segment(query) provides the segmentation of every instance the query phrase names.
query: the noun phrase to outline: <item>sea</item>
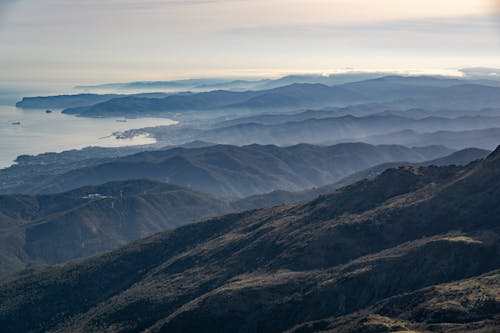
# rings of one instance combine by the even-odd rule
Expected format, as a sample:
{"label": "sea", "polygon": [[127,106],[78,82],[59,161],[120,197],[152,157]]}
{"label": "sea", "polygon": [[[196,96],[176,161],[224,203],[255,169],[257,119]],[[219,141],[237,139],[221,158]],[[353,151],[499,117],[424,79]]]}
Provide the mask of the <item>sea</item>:
{"label": "sea", "polygon": [[151,144],[155,143],[155,139],[144,135],[140,135],[129,139],[117,139],[112,133],[147,127],[171,125],[177,122],[166,118],[143,118],[135,119],[113,118],[86,118],[63,114],[60,110],[52,110],[52,113],[48,113],[44,110],[21,109],[8,105],[0,105],[0,168],[10,167],[18,155],[34,155],[47,152],[59,152],[72,149],[78,149],[90,146],[111,147]]}

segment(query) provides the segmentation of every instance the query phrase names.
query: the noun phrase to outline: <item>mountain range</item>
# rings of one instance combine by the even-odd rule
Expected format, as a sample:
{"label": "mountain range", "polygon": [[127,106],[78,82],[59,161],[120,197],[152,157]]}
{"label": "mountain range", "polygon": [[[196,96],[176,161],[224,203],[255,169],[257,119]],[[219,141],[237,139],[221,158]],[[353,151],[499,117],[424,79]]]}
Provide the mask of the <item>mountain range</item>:
{"label": "mountain range", "polygon": [[[225,144],[244,145],[253,143],[262,144],[289,145],[301,143],[319,144],[339,142],[352,142],[361,141],[369,143],[376,142],[377,136],[400,131],[404,136],[405,131],[411,131],[417,135],[438,131],[457,132],[488,129],[500,126],[500,117],[474,116],[467,116],[455,118],[433,117],[426,117],[417,119],[388,114],[363,116],[359,117],[350,115],[335,117],[325,117],[317,118],[313,112],[309,117],[293,121],[277,122],[279,118],[283,120],[290,118],[294,119],[307,116],[303,114],[287,116],[283,115],[271,118],[265,117],[263,121],[274,122],[270,124],[264,124],[257,122],[248,122],[225,126],[227,122],[207,128],[197,128],[186,126],[165,126],[128,131],[123,134],[127,137],[142,134],[148,134],[155,137],[158,141],[176,144],[196,140]],[[440,144],[439,138],[429,138],[425,144],[407,142],[413,138],[409,134],[408,138],[401,138],[401,142],[409,146]],[[473,146],[482,148],[484,144],[479,145],[475,142],[471,143],[464,140],[458,149]],[[497,143],[500,137],[493,135],[493,144]],[[447,142],[445,134],[441,141]],[[450,147],[457,148],[456,143]],[[486,137],[484,141],[491,142]],[[383,143],[390,143],[389,139]]]}
{"label": "mountain range", "polygon": [[[117,147],[89,147],[58,152],[50,152],[37,155],[21,155],[17,157],[14,164],[7,168],[0,169],[0,194],[15,193],[19,193],[23,192],[23,188],[31,184],[39,182],[44,179],[52,178],[75,169],[101,164],[112,160],[116,158],[151,150],[164,150],[174,147],[155,144],[144,145]],[[191,148],[199,148],[214,145],[209,143],[196,141],[187,143],[176,147]]]}
{"label": "mountain range", "polygon": [[[418,132],[411,130],[406,130],[391,132],[385,134],[370,136],[363,138],[358,141],[374,144],[385,144],[395,142],[405,145],[414,146],[424,146],[430,143],[442,145],[455,149],[462,149],[466,146],[470,146],[485,149],[494,149],[500,138],[500,128],[495,127],[489,128],[470,130],[458,131],[442,130],[434,132]],[[331,141],[324,144],[334,144]]]}
{"label": "mountain range", "polygon": [[20,269],[39,265],[56,264],[110,250],[155,233],[213,216],[225,214],[233,211],[229,203],[204,194],[174,185],[144,180],[129,181],[109,183],[98,186],[90,186],[67,192],[49,195],[0,195],[0,276],[4,276]]}
{"label": "mountain range", "polygon": [[381,163],[398,161],[421,162],[451,154],[453,150],[439,146],[409,148],[396,145],[377,146],[361,143],[347,143],[331,146],[318,146],[303,144],[287,147],[252,145],[242,147],[226,145],[220,145],[197,148],[177,148],[143,152],[73,169],[67,172],[49,177],[40,177],[16,187],[11,186],[7,189],[9,193],[53,193],[66,191],[84,186],[102,184],[107,182],[146,178],[174,184],[221,197],[242,197],[270,192],[278,189],[296,191],[333,183],[350,174]]}
{"label": "mountain range", "polygon": [[[118,182],[112,182],[96,186],[88,186],[67,192],[41,195],[0,195],[0,277],[8,275],[25,268],[57,264],[111,250],[152,234],[170,229],[209,217],[281,204],[304,202],[323,194],[330,193],[341,187],[381,173],[388,168],[410,164],[395,162],[374,167],[347,177],[334,184],[298,192],[278,191],[230,201],[170,184],[147,180],[129,180]],[[472,161],[486,156],[489,152],[476,149],[466,149],[452,154],[442,159],[426,162],[418,165],[431,165],[466,164]]]}
{"label": "mountain range", "polygon": [[401,161],[384,163],[351,174],[332,184],[295,192],[279,190],[268,193],[250,196],[242,199],[233,201],[233,206],[243,210],[247,210],[274,205],[305,202],[311,200],[321,195],[331,193],[338,189],[352,184],[361,180],[376,177],[388,169],[410,166],[440,166],[457,165],[464,166],[474,161],[482,159],[489,155],[492,151],[474,148],[467,148],[450,154],[444,157],[428,161],[415,163]]}
{"label": "mountain range", "polygon": [[296,83],[309,83],[314,84],[318,83],[328,85],[339,84],[384,76],[384,73],[338,73],[340,74],[328,75],[307,74],[289,75],[275,79],[256,79],[252,80],[246,79],[209,78],[201,79],[192,79],[169,81],[142,81],[81,86],[76,86],[75,89],[86,90],[137,90],[164,89],[176,91],[177,90],[189,90],[193,91],[204,90],[224,89],[237,90],[259,90],[275,88]]}
{"label": "mountain range", "polygon": [[[108,101],[112,99],[126,97],[129,95],[111,94],[95,94],[85,93],[83,94],[49,96],[25,97],[20,101],[16,103],[16,107],[27,109],[44,109],[48,108],[61,109],[81,107],[92,105]],[[170,95],[166,93],[142,93],[132,95],[138,98],[162,98]]]}
{"label": "mountain range", "polygon": [[109,95],[82,94],[25,98],[16,105],[26,108],[65,108],[64,113],[90,117],[100,117],[127,116],[132,117],[158,115],[164,113],[173,113],[189,111],[246,110],[291,110],[310,107],[343,106],[364,103],[389,103],[398,108],[424,108],[434,110],[442,109],[475,110],[498,106],[500,86],[475,83],[461,79],[423,76],[385,76],[362,81],[331,85],[319,83],[296,83],[302,80],[281,81],[283,84],[276,87],[242,91],[220,90],[212,90],[200,92],[156,93],[149,93],[122,95]]}
{"label": "mountain range", "polygon": [[286,86],[267,90],[238,92],[219,90],[198,93],[167,96],[163,98],[146,98],[131,96],[113,99],[90,106],[64,109],[63,113],[89,117],[106,116],[135,116],[171,112],[228,109],[251,109],[284,108],[308,106],[320,106],[334,104],[343,105],[366,101],[365,97],[356,92],[337,86],[332,87],[319,84],[294,84]]}
{"label": "mountain range", "polygon": [[[121,83],[115,83],[92,85],[84,85],[76,86],[75,89],[96,91],[97,90],[124,90],[122,91],[145,90],[191,90],[193,91],[211,89],[249,90],[258,90],[274,88],[295,83],[308,83],[313,84],[318,83],[328,85],[336,85],[378,78],[386,76],[394,76],[394,74],[381,72],[346,72],[348,73],[324,74],[301,74],[289,75],[274,79],[241,79],[213,78],[191,79],[168,81],[140,81]],[[487,68],[466,68],[459,71],[463,74],[460,78],[456,77],[439,76],[443,79],[447,79],[451,82],[462,82],[479,83],[491,85],[500,85],[499,81],[491,73],[497,73],[499,69]]]}
{"label": "mountain range", "polygon": [[500,320],[499,237],[500,147],[485,159],[465,166],[425,167],[410,166],[388,170],[373,179],[364,180],[303,204],[274,207],[216,218],[155,235],[110,253],[62,266],[18,274],[0,283],[0,326],[4,332],[259,332],[431,332],[497,332]]}
{"label": "mountain range", "polygon": [[272,80],[201,79],[76,87],[97,93],[23,98],[16,106],[24,108],[64,109],[62,113],[85,117],[166,117],[177,120],[177,124],[112,133],[117,140],[147,135],[157,143],[135,147],[97,148],[19,157],[14,165],[0,172],[0,332],[141,332],[384,333],[409,332],[498,333],[500,326],[500,130],[500,80],[491,80],[491,69],[464,69],[464,77],[411,76],[353,73],[342,75],[294,75]]}
{"label": "mountain range", "polygon": [[411,108],[420,107],[434,110],[439,109],[456,109],[461,110],[497,107],[500,101],[499,93],[500,87],[464,82],[457,79],[448,79],[432,77],[410,77],[388,76],[380,78],[332,86],[316,83],[296,83],[271,89],[240,91],[216,90],[189,94],[173,95],[162,98],[143,98],[135,96],[116,98],[90,106],[71,108],[65,109],[64,113],[90,117],[156,115],[160,113],[227,109],[232,110],[285,110],[326,106],[343,106],[369,102],[392,102],[400,107]]}

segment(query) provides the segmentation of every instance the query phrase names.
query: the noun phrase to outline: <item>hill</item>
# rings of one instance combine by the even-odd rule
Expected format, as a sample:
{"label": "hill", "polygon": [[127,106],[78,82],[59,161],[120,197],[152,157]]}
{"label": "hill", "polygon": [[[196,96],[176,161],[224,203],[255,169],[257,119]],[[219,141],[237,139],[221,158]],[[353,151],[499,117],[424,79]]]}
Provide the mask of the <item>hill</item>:
{"label": "hill", "polygon": [[99,186],[90,186],[68,192],[49,195],[0,195],[0,277],[21,269],[32,266],[60,263],[110,250],[155,233],[209,217],[231,212],[233,208],[227,203],[211,196],[173,185],[143,180],[107,183]]}
{"label": "hill", "polygon": [[[420,146],[436,144],[440,142],[450,142],[457,149],[469,148],[471,143],[467,140],[454,139],[453,136],[467,135],[466,132],[475,131],[477,137],[474,143],[496,145],[500,137],[494,133],[488,135],[488,131],[500,126],[500,116],[482,116],[478,115],[449,118],[437,116],[421,117],[412,118],[387,112],[361,116],[345,115],[334,116],[338,113],[351,112],[365,109],[365,107],[312,111],[290,114],[266,114],[240,118],[219,122],[215,121],[209,126],[198,126],[189,124],[177,126],[163,126],[129,130],[121,135],[128,138],[138,135],[150,135],[160,142],[167,142],[171,144],[179,144],[196,140],[215,143],[236,145],[259,144],[272,144],[286,146],[302,143],[315,144],[333,144],[343,142],[364,142],[369,143],[382,142],[388,145],[395,142],[404,143],[408,146]],[[392,135],[398,136],[393,140]],[[422,145],[419,141],[426,142]]]}
{"label": "hill", "polygon": [[416,163],[404,162],[399,161],[380,164],[352,174],[334,183],[316,188],[295,192],[279,190],[264,194],[250,196],[233,202],[232,205],[241,210],[246,210],[282,204],[298,203],[308,201],[325,194],[331,193],[340,188],[368,178],[376,177],[388,169],[406,166],[436,166],[459,165],[464,166],[474,161],[484,158],[489,155],[491,151],[474,148],[468,148],[453,153],[447,156],[429,161]]}
{"label": "hill", "polygon": [[[389,168],[386,163],[378,167],[371,168],[366,172],[359,172],[334,184],[299,192],[275,191],[267,194],[257,195],[229,202],[173,185],[145,180],[114,182],[98,186],[89,186],[68,192],[49,195],[0,195],[0,260],[0,276],[5,276],[23,268],[51,264],[61,263],[114,249],[137,239],[211,216],[287,203],[304,202],[323,194],[330,193],[341,187],[382,172],[381,167]],[[465,163],[472,161],[472,157],[480,155],[481,150],[469,149],[451,155],[442,159],[452,164],[457,161]]]}
{"label": "hill", "polygon": [[[400,130],[410,130],[418,132],[445,131],[454,131],[477,130],[500,126],[500,117],[461,117],[452,119],[439,117],[429,117],[417,119],[391,115],[375,115],[358,117],[350,116],[323,118],[319,119],[315,118],[269,125],[253,123],[248,123],[225,127],[220,127],[196,133],[194,137],[188,137],[192,140],[194,139],[229,144],[247,144],[251,143],[285,145],[304,143],[318,144],[327,141],[337,141],[356,142],[367,136],[379,135]],[[154,134],[157,138],[162,139],[162,135]],[[432,144],[432,140],[427,140],[428,145]]]}
{"label": "hill", "polygon": [[434,132],[418,132],[411,130],[407,130],[392,132],[385,134],[366,137],[359,140],[360,141],[372,144],[385,144],[391,142],[397,142],[404,145],[413,146],[424,146],[430,143],[439,145],[443,145],[455,149],[462,149],[473,146],[483,149],[494,149],[500,139],[500,128],[493,127],[481,129],[457,131],[447,130],[441,130]]}
{"label": "hill", "polygon": [[487,157],[491,152],[491,151],[483,149],[473,148],[466,148],[453,153],[447,156],[429,161],[428,162],[420,163],[420,165],[434,165],[438,166],[455,165],[466,165],[472,161],[482,159]]}
{"label": "hill", "polygon": [[16,276],[0,284],[0,324],[5,332],[126,332],[133,331],[164,332],[282,332],[288,330],[299,332],[316,332],[333,327],[333,331],[352,332],[367,326],[380,333],[430,327],[466,332],[493,332],[499,328],[500,301],[498,297],[500,260],[500,230],[498,225],[500,188],[500,147],[484,160],[462,167],[407,167],[389,170],[374,179],[362,181],[301,205],[276,207],[213,219],[154,236],[108,254],[81,262]]}
{"label": "hill", "polygon": [[286,332],[302,333],[327,332],[343,333],[366,332],[436,332],[455,332],[459,333],[472,332],[497,332],[499,327],[500,319],[498,308],[500,291],[499,289],[500,271],[496,270],[481,276],[425,288],[416,291],[408,294],[387,299],[377,303],[376,305],[352,314],[335,318],[330,318],[302,324]]}
{"label": "hill", "polygon": [[[17,157],[14,164],[7,168],[0,169],[0,194],[4,194],[21,193],[25,187],[45,179],[53,178],[58,175],[77,169],[112,161],[115,158],[151,150],[165,150],[180,146],[163,146],[155,144],[150,145],[129,146],[109,148],[99,147],[88,147],[81,149],[74,149],[56,153],[52,152],[35,155],[21,155]],[[213,145],[205,142],[195,141],[197,142],[189,142],[179,147],[190,148],[198,148]]]}
{"label": "hill", "polygon": [[145,178],[167,182],[222,197],[241,197],[270,192],[278,189],[296,191],[333,183],[350,174],[378,164],[394,161],[405,161],[418,162],[445,156],[453,151],[446,148],[437,146],[414,148],[394,145],[384,146],[373,146],[361,143],[352,143],[332,146],[316,146],[303,144],[289,147],[251,145],[242,147],[221,145],[190,149],[179,148],[157,151],[150,151],[128,156],[116,158],[108,162],[73,170],[63,174],[39,180],[31,184],[25,184],[22,189],[23,193],[52,193],[64,191],[88,185],[96,185],[111,181]]}

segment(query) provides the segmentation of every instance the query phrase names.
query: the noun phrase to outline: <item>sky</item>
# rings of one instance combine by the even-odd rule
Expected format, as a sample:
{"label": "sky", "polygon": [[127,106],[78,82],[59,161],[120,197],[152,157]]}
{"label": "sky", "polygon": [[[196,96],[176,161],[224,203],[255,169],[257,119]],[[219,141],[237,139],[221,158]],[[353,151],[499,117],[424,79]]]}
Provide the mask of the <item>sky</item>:
{"label": "sky", "polygon": [[165,80],[198,77],[244,77],[277,76],[292,73],[332,73],[340,71],[395,71],[417,73],[455,73],[458,68],[479,66],[500,68],[500,27],[496,13],[500,7],[499,1],[487,0],[213,0],[0,0],[0,86],[13,86],[48,84],[90,84],[144,80]]}

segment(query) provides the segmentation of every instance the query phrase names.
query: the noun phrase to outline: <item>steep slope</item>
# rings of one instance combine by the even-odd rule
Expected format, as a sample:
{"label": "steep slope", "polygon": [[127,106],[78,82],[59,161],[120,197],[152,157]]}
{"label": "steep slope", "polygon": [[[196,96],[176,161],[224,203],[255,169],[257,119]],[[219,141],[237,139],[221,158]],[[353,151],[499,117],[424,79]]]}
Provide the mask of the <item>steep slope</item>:
{"label": "steep slope", "polygon": [[476,160],[482,159],[489,155],[491,151],[474,148],[468,148],[453,153],[447,156],[437,159],[429,161],[416,163],[404,162],[392,162],[380,164],[352,174],[334,183],[316,188],[295,192],[279,190],[268,193],[252,196],[237,200],[232,203],[234,207],[244,210],[253,209],[274,205],[296,203],[305,202],[313,199],[320,195],[331,193],[340,188],[368,178],[377,176],[388,169],[411,165],[418,166],[428,166],[433,165],[437,166],[456,165],[460,165],[464,166]]}
{"label": "steep slope", "polygon": [[328,332],[342,333],[371,332],[386,333],[398,331],[405,332],[454,332],[458,333],[473,332],[493,333],[498,331],[500,324],[500,272],[498,270],[481,276],[455,282],[425,288],[408,294],[387,299],[380,302],[374,306],[356,313],[338,318],[331,318],[303,324],[287,332],[300,333]]}
{"label": "steep slope", "polygon": [[205,218],[231,212],[232,208],[228,203],[198,192],[172,185],[143,180],[109,183],[99,186],[87,187],[60,194],[32,196],[22,195],[0,196],[0,276],[4,276],[20,269],[34,265],[55,264],[113,249],[157,232],[163,231]]}
{"label": "steep slope", "polygon": [[[305,323],[353,314],[391,299],[397,300],[380,310],[381,315],[398,317],[418,310],[418,302],[426,303],[426,288],[474,277],[500,268],[500,233],[498,217],[500,213],[500,148],[485,160],[462,167],[407,167],[389,170],[374,179],[362,181],[302,205],[277,207],[218,218],[154,236],[109,254],[81,262],[14,277],[0,284],[0,324],[5,332],[142,332],[281,332]],[[476,304],[486,323],[477,322],[477,332],[488,325],[498,329],[499,302],[496,297]],[[442,304],[435,309],[446,316],[437,318],[447,323],[464,322],[463,311],[446,311],[446,302],[456,296],[442,292]],[[500,282],[492,272],[489,290],[497,291]],[[471,288],[472,298],[481,296],[482,288]],[[424,296],[414,299],[406,297],[406,292]],[[426,322],[425,314],[413,318]],[[469,318],[476,320],[481,317],[472,313]]]}
{"label": "steep slope", "polygon": [[[153,233],[162,231],[206,217],[287,203],[304,202],[365,178],[384,172],[378,169],[377,173],[357,173],[337,183],[319,188],[297,192],[277,191],[267,194],[253,196],[230,202],[225,202],[200,193],[168,184],[142,180],[110,183],[100,186],[87,187],[60,194],[31,196],[25,195],[0,195],[0,237],[2,241],[0,248],[0,277],[23,268],[35,265],[60,263],[112,249]],[[450,164],[462,164],[452,162],[459,160],[465,164],[473,160],[472,156],[480,155],[481,150],[470,149],[442,158]],[[379,167],[390,168],[386,163]]]}
{"label": "steep slope", "polygon": [[242,147],[222,145],[191,149],[183,148],[146,152],[115,159],[110,162],[71,171],[65,174],[42,180],[23,190],[30,193],[60,192],[83,186],[121,180],[146,178],[164,181],[219,196],[230,197],[240,197],[269,192],[280,189],[296,191],[332,183],[352,173],[381,163],[395,161],[405,161],[418,162],[444,156],[450,153],[449,149],[442,147],[409,148],[395,145],[387,146],[374,146],[358,143],[324,146],[301,145],[286,147],[252,145]]}
{"label": "steep slope", "polygon": [[486,158],[491,152],[491,151],[483,149],[473,148],[466,148],[453,153],[447,156],[426,162],[420,164],[423,165],[434,165],[438,166],[453,165],[465,165],[475,160]]}

